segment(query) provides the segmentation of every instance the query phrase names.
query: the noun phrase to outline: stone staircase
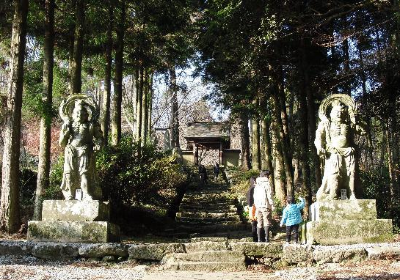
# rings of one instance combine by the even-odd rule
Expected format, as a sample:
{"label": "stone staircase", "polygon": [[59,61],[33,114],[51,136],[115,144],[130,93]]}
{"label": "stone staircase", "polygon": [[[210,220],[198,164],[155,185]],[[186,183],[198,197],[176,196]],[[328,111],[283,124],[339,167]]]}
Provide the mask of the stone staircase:
{"label": "stone staircase", "polygon": [[[179,207],[179,212],[176,213],[176,219],[179,231],[191,234],[197,233],[202,234],[212,233],[214,237],[220,235],[226,236],[229,233],[246,230],[248,226],[241,221],[237,206],[237,199],[230,193],[228,185],[223,176],[216,179],[209,175],[208,183],[201,186],[196,170],[193,181],[192,186],[185,194]],[[212,174],[210,169],[207,174]]]}
{"label": "stone staircase", "polygon": [[164,256],[161,262],[163,269],[174,270],[199,271],[221,271],[226,270],[233,271],[246,269],[245,256],[243,252],[239,250],[233,250],[229,245],[227,238],[216,237],[214,238],[193,238],[190,243],[186,244],[185,249],[186,252],[180,253],[171,253]]}

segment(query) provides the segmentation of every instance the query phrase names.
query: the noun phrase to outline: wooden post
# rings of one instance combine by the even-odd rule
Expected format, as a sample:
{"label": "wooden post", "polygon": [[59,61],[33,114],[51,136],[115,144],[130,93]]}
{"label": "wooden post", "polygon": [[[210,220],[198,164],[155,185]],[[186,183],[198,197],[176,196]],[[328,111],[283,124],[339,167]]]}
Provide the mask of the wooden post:
{"label": "wooden post", "polygon": [[198,146],[196,145],[194,145],[194,164],[197,165],[198,165]]}
{"label": "wooden post", "polygon": [[219,153],[219,165],[222,165],[223,161],[223,144],[221,140],[220,144]]}

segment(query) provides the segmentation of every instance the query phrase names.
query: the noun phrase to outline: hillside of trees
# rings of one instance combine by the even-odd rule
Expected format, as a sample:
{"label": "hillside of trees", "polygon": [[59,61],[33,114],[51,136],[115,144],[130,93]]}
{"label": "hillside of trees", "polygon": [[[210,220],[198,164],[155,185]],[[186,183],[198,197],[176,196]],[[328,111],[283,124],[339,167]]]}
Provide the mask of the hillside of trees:
{"label": "hillside of trees", "polygon": [[[20,226],[20,156],[25,144],[20,131],[26,127],[40,135],[39,154],[33,161],[37,180],[35,194],[35,213],[40,213],[40,202],[49,186],[51,171],[58,158],[55,139],[59,125],[57,110],[62,99],[71,94],[82,93],[92,96],[101,108],[101,125],[106,146],[118,148],[125,134],[123,128],[123,114],[131,125],[130,135],[135,141],[136,153],[140,154],[141,148],[151,144],[154,127],[155,77],[163,77],[169,86],[165,92],[172,147],[179,146],[179,124],[180,104],[186,90],[177,83],[177,73],[196,64],[194,74],[215,85],[207,97],[230,111],[230,122],[240,124],[242,148],[242,170],[274,170],[274,186],[276,197],[282,202],[288,194],[304,194],[309,205],[321,182],[321,165],[314,146],[318,107],[325,97],[334,93],[350,94],[358,105],[358,118],[364,125],[366,134],[358,138],[360,179],[366,198],[377,198],[381,217],[392,217],[398,229],[400,218],[399,113],[400,93],[400,5],[398,0],[321,1],[159,0],[143,1],[121,0],[3,0],[0,4],[0,70],[2,173],[0,216],[0,228],[8,232],[17,232]],[[40,126],[33,129],[31,125],[40,122]]]}

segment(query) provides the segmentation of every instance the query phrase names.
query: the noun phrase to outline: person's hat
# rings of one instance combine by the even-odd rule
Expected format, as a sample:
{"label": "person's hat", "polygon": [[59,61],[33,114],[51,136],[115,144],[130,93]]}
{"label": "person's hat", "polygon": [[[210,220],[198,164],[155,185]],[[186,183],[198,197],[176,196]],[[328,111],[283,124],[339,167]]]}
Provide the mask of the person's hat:
{"label": "person's hat", "polygon": [[260,177],[269,177],[270,175],[270,171],[268,170],[264,170],[260,172]]}

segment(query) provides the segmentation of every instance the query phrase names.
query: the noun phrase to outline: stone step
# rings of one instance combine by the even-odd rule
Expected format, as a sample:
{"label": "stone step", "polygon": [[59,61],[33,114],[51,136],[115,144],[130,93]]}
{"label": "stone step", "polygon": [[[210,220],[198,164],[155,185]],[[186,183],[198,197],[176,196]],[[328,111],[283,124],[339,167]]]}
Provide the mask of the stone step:
{"label": "stone step", "polygon": [[221,190],[206,191],[202,190],[203,191],[189,191],[184,195],[187,196],[218,196],[220,197],[225,196],[229,196],[230,194],[230,192],[226,190],[221,191]]}
{"label": "stone step", "polygon": [[176,213],[176,217],[181,218],[188,218],[207,219],[219,219],[224,218],[237,217],[238,215],[236,211],[222,212],[210,212],[202,211],[192,212],[187,211],[183,212],[178,212]]}
{"label": "stone step", "polygon": [[236,200],[232,198],[223,197],[219,198],[214,198],[208,197],[210,198],[204,197],[199,198],[187,197],[186,196],[182,199],[182,203],[191,204],[206,204],[204,205],[211,204],[229,204],[227,205],[235,204]]}
{"label": "stone step", "polygon": [[245,257],[243,253],[236,251],[232,251],[224,250],[222,251],[208,251],[188,253],[182,253],[170,254],[165,256],[162,261],[164,269],[178,270],[201,271],[210,271],[233,270],[246,270]]}
{"label": "stone step", "polygon": [[229,217],[213,218],[205,218],[185,217],[176,217],[176,221],[183,223],[189,223],[193,225],[209,225],[215,223],[225,223],[240,222],[240,218],[237,214],[236,216]]}
{"label": "stone step", "polygon": [[220,262],[178,262],[170,264],[165,265],[163,269],[173,270],[196,271],[235,271],[246,270],[246,267],[245,262],[224,262],[218,261]]}
{"label": "stone step", "polygon": [[229,196],[230,192],[229,189],[225,187],[221,187],[217,188],[213,187],[215,188],[199,188],[188,190],[187,194],[200,195],[205,194],[226,195],[228,194]]}
{"label": "stone step", "polygon": [[180,205],[179,210],[181,212],[195,212],[199,211],[208,212],[220,213],[225,212],[237,212],[237,208],[235,205],[219,204],[212,204],[208,205],[198,204],[189,204],[185,203]]}
{"label": "stone step", "polygon": [[245,262],[241,263],[233,262],[176,262],[178,263],[169,264],[164,267],[164,269],[175,270],[198,271],[233,271],[246,270],[246,266]]}
{"label": "stone step", "polygon": [[207,188],[195,189],[188,192],[188,194],[200,195],[203,194],[229,194],[229,192],[228,188],[224,187],[220,187],[216,188],[215,187],[213,188]]}
{"label": "stone step", "polygon": [[190,225],[182,223],[180,224],[179,224],[176,230],[176,235],[179,236],[184,232],[187,237],[191,234],[211,235],[212,233],[213,237],[215,233],[225,233],[221,236],[230,236],[229,232],[230,233],[246,230],[250,232],[251,234],[251,227],[245,224],[239,223],[232,223],[228,224],[226,223],[222,224],[200,225]]}
{"label": "stone step", "polygon": [[238,251],[224,250],[220,250],[216,251],[199,251],[188,253],[175,253],[169,254],[164,257],[162,262],[166,263],[171,262],[176,262],[180,261],[189,262],[214,262],[220,260],[227,262],[244,262],[245,258],[244,254]]}

